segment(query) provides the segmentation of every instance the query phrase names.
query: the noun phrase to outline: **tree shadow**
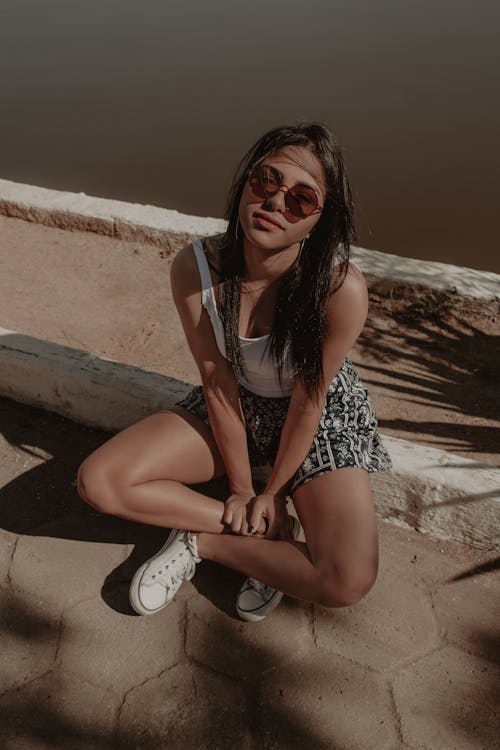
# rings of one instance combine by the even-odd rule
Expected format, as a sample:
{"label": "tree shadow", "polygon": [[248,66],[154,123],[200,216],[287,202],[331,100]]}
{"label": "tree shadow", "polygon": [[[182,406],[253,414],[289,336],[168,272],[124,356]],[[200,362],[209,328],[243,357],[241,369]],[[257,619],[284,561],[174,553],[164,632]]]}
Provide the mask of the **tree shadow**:
{"label": "tree shadow", "polygon": [[[431,313],[414,308],[415,302],[391,313],[391,319],[384,319],[384,314],[370,318],[359,341],[360,365],[368,375],[364,375],[364,383],[378,387],[392,399],[401,400],[401,417],[389,419],[379,415],[379,427],[399,432],[418,433],[431,436],[426,442],[445,440],[452,445],[454,452],[484,453],[497,454],[500,434],[500,428],[491,424],[492,420],[499,418],[498,401],[498,383],[500,371],[500,335],[484,332],[452,311]],[[449,421],[425,419],[421,421],[405,417],[404,402],[413,402],[425,408],[425,414],[444,409],[451,414]],[[465,423],[461,416],[488,420],[490,424],[477,426]]]}
{"label": "tree shadow", "polygon": [[500,557],[496,557],[484,563],[477,565],[458,574],[447,580],[449,583],[457,582],[469,578],[495,571],[500,569]]}
{"label": "tree shadow", "polygon": [[[165,530],[130,523],[96,513],[77,497],[74,478],[80,461],[108,437],[106,433],[88,429],[57,416],[9,402],[0,401],[4,435],[10,444],[30,457],[39,456],[42,463],[27,470],[0,490],[0,525],[16,534],[38,535],[95,542],[137,545],[131,557],[109,575],[103,587],[103,598],[118,611],[125,610],[124,600],[129,576],[164,538]],[[345,746],[343,739],[332,736],[326,740],[320,723],[310,721],[306,710],[297,713],[289,694],[329,691],[329,701],[342,701],[341,658],[325,653],[321,669],[302,658],[300,671],[292,658],[283,664],[282,651],[261,640],[247,639],[246,626],[227,619],[208,632],[208,623],[203,623],[204,648],[208,651],[216,637],[229,656],[220,660],[218,673],[225,679],[234,667],[234,653],[243,654],[241,668],[263,676],[250,691],[242,677],[239,681],[246,693],[246,712],[241,719],[241,732],[250,735],[256,747],[298,749],[304,747],[337,750]],[[111,730],[97,721],[93,727],[82,721],[87,709],[83,695],[76,709],[59,708],[58,703],[64,704],[69,683],[56,672],[29,681],[22,688],[6,691],[0,699],[0,735],[4,737],[3,747],[13,750],[18,739],[41,747],[80,748],[104,748],[165,747],[169,737],[159,727],[150,726],[146,740],[132,717],[130,723]],[[33,644],[37,655],[37,645],[55,637],[58,619],[44,618],[12,590],[3,601],[3,617],[0,628],[16,634],[21,642]],[[208,565],[197,574],[196,587],[221,613],[234,615],[234,595],[242,578]],[[197,721],[212,732],[215,719],[201,701]],[[288,629],[295,626],[293,618],[281,623],[284,640]],[[232,707],[235,712],[241,711],[236,690]],[[185,746],[189,747],[191,729],[188,725],[185,730]],[[359,697],[359,712],[365,711],[367,702]],[[191,670],[194,665],[188,661],[184,668]],[[206,673],[211,674],[210,666],[202,666]],[[163,684],[170,685],[167,671]],[[71,638],[68,630],[63,637]],[[487,673],[480,679],[489,680]],[[317,659],[317,648],[312,645]]]}
{"label": "tree shadow", "polygon": [[[48,613],[29,605],[26,599],[13,591],[0,591],[0,631],[3,642],[8,636],[13,653],[6,655],[13,663],[9,665],[9,659],[3,659],[0,692],[0,745],[7,750],[22,746],[32,747],[34,741],[37,747],[77,749],[116,748],[115,739],[111,733],[108,738],[100,726],[91,731],[86,720],[84,699],[78,706],[65,706],[65,690],[61,683],[60,675],[54,674],[55,664],[55,647],[60,634],[59,617],[52,612]],[[136,745],[130,737],[122,734],[120,747],[133,749]],[[51,640],[53,646],[45,656],[46,666],[41,663],[41,650]],[[4,681],[14,682],[10,690]],[[8,665],[12,674],[5,675]]]}
{"label": "tree shadow", "polygon": [[[20,745],[74,750],[156,748],[172,748],[195,747],[194,741],[201,736],[216,737],[220,711],[216,713],[202,700],[196,701],[197,707],[191,722],[180,722],[174,714],[164,716],[161,709],[162,697],[159,693],[157,702],[150,706],[151,716],[145,720],[143,704],[138,711],[131,711],[124,722],[120,720],[120,706],[124,704],[118,687],[116,693],[84,682],[78,674],[67,671],[55,662],[55,647],[47,667],[39,662],[43,645],[48,640],[56,642],[59,636],[59,616],[40,614],[15,592],[0,592],[0,634],[17,640],[15,651],[24,664],[25,676],[10,688],[0,684],[0,745],[7,750],[13,750]],[[201,669],[204,676],[203,684],[211,686],[214,693],[225,684],[224,694],[231,704],[224,707],[234,715],[233,726],[217,746],[224,750],[233,750],[241,736],[251,738],[252,746],[272,748],[279,747],[294,748],[313,747],[322,750],[339,750],[343,746],[332,739],[327,743],[300,713],[289,714],[285,703],[279,698],[284,684],[287,690],[301,690],[305,679],[293,668],[293,657],[288,668],[276,679],[270,666],[281,666],[279,657],[264,641],[250,648],[244,633],[233,627],[218,625],[216,635],[228,655],[236,652],[242,655],[243,674],[248,664],[256,676],[268,670],[265,681],[266,694],[275,693],[279,700],[269,704],[256,684],[251,690],[243,675],[237,681],[237,689],[231,690],[233,680],[223,659],[219,671],[187,659],[178,665],[171,685],[168,671],[160,675],[162,689],[179,688],[179,666],[188,677],[184,689],[188,689],[192,678],[196,695],[196,671]],[[316,684],[319,677],[325,682],[326,676],[312,667],[307,682]],[[63,630],[63,638],[71,638],[71,631]],[[335,668],[331,667],[331,679],[335,679]],[[171,733],[174,729],[175,741],[171,744]],[[25,650],[25,644],[30,644],[30,651]],[[211,647],[207,638],[206,647]]]}
{"label": "tree shadow", "polygon": [[[20,450],[32,464],[32,458],[40,459],[40,463],[27,469],[0,488],[0,527],[14,534],[42,536],[79,541],[135,546],[130,556],[106,577],[101,592],[103,600],[113,609],[123,614],[135,615],[128,602],[128,588],[133,572],[164,544],[168,529],[136,523],[100,513],[92,508],[79,497],[76,487],[76,473],[83,459],[110,437],[110,433],[78,425],[58,415],[0,398],[1,431],[7,443],[17,450],[10,455],[7,448],[6,464],[14,462],[11,474],[16,474]],[[221,500],[227,498],[227,481],[223,478],[195,486],[198,491]]]}

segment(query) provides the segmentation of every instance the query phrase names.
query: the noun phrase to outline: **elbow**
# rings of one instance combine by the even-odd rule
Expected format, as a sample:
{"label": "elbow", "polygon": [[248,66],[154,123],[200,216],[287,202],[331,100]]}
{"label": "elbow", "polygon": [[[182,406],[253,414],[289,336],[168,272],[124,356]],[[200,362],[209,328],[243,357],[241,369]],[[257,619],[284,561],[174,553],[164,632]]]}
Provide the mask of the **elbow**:
{"label": "elbow", "polygon": [[232,404],[239,399],[239,390],[238,385],[231,371],[226,372],[222,372],[215,367],[202,374],[202,380],[205,398],[209,402],[225,403],[229,400]]}

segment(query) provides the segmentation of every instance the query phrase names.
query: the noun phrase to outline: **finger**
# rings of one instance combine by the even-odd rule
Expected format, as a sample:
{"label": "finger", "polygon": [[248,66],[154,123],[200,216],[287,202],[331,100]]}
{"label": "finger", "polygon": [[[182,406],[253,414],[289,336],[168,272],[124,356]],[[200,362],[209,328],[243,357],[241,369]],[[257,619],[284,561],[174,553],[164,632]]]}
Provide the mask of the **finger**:
{"label": "finger", "polygon": [[231,528],[234,533],[240,533],[241,529],[241,514],[237,512],[233,514],[233,516],[231,524]]}
{"label": "finger", "polygon": [[226,507],[223,513],[222,520],[222,522],[230,526],[232,522],[233,518],[233,511],[229,508]]}
{"label": "finger", "polygon": [[249,526],[253,527],[254,529],[258,529],[262,517],[264,512],[264,509],[261,503],[256,502],[253,506],[252,511],[250,515],[249,522]]}

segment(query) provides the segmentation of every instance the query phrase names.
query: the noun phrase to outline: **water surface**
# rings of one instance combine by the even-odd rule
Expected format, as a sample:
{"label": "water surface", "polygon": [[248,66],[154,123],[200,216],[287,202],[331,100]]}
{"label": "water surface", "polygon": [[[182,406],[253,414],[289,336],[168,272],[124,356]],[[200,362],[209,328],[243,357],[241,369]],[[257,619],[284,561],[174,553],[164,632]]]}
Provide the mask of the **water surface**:
{"label": "water surface", "polygon": [[221,216],[226,188],[239,157],[266,128],[300,119],[316,119],[331,126],[343,146],[357,205],[359,244],[399,254],[500,271],[497,233],[499,156],[497,142],[500,127],[498,96],[500,72],[499,6],[491,2],[373,0],[263,2],[146,0],[140,3],[129,0],[20,0],[0,3],[1,116],[0,121],[0,175],[6,178],[61,189],[165,206],[193,214]]}

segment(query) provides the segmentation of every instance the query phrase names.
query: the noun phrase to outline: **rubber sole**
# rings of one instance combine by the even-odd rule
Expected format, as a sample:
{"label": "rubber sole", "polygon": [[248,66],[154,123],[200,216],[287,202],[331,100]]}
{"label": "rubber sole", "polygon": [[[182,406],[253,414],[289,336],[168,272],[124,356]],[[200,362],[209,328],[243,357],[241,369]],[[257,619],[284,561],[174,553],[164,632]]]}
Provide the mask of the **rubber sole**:
{"label": "rubber sole", "polygon": [[167,602],[163,605],[153,610],[145,609],[140,601],[139,592],[141,580],[144,573],[151,563],[167,549],[182,531],[176,529],[172,529],[165,543],[157,553],[140,566],[132,578],[129,590],[129,601],[131,606],[137,614],[144,615],[152,615],[158,612],[171,602]]}

